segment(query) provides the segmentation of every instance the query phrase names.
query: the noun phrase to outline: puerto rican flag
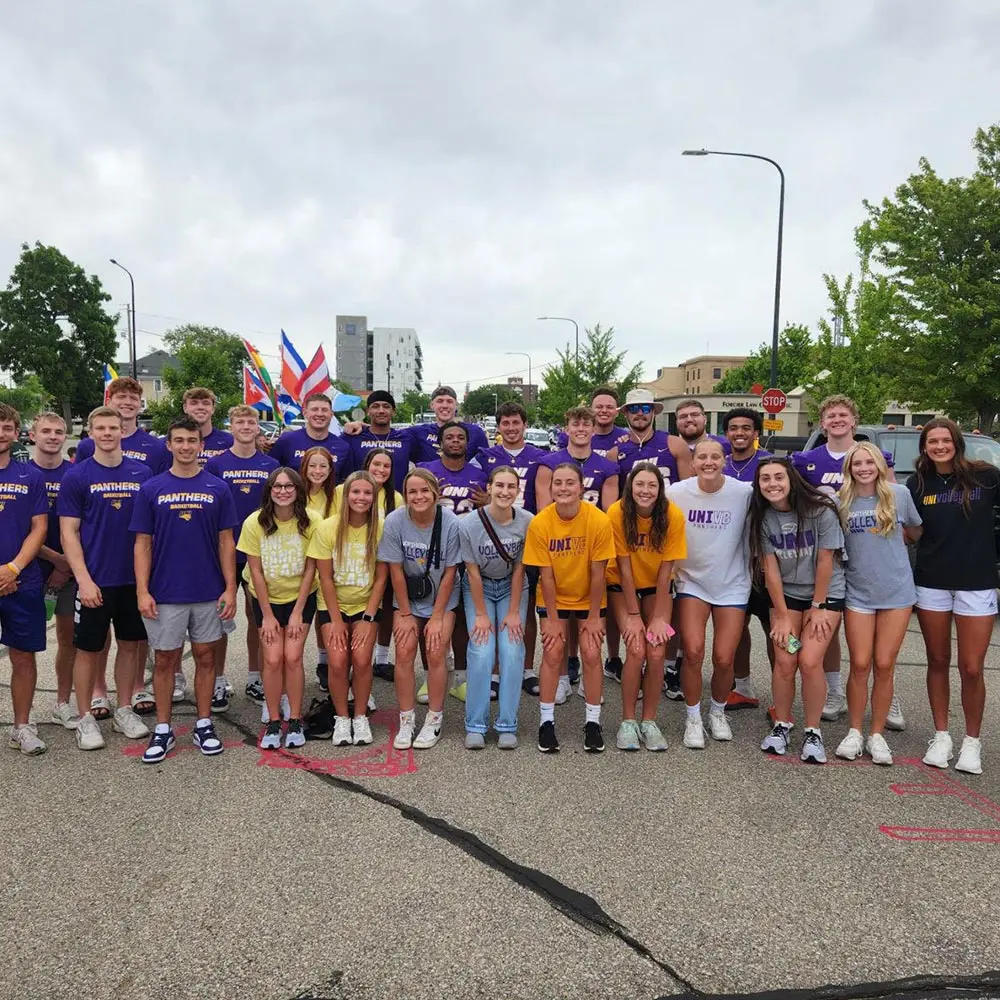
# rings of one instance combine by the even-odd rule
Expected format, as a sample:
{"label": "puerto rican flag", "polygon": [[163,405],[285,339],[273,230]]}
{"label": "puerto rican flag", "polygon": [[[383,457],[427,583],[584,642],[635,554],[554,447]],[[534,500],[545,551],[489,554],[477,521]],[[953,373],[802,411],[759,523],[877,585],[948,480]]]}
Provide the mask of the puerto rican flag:
{"label": "puerto rican flag", "polygon": [[302,374],[298,387],[298,399],[303,400],[313,393],[323,393],[329,395],[332,389],[332,383],[322,344],[318,349],[309,365]]}
{"label": "puerto rican flag", "polygon": [[266,411],[271,409],[271,404],[266,387],[253,370],[249,366],[243,365],[243,400],[245,405],[249,405],[260,411]]}

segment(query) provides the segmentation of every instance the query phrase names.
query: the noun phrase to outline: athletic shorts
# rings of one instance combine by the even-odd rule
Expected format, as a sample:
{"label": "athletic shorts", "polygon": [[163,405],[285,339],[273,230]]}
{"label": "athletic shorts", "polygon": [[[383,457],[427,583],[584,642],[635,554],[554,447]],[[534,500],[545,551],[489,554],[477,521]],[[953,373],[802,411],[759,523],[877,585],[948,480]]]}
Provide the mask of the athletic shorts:
{"label": "athletic shorts", "polygon": [[[567,620],[573,618],[580,620],[588,618],[590,614],[590,611],[563,609],[558,609],[557,613],[557,617],[562,620]],[[537,607],[536,611],[539,618],[548,618],[548,613],[544,607]],[[607,608],[600,608],[600,618],[607,618]]]}
{"label": "athletic shorts", "polygon": [[770,631],[770,615],[771,605],[769,597],[766,591],[753,587],[751,591],[747,606],[747,614],[757,618],[766,633]]}
{"label": "athletic shorts", "polygon": [[46,647],[46,612],[43,591],[40,587],[36,589],[18,590],[0,598],[0,644],[15,650],[34,653],[43,651]]}
{"label": "athletic shorts", "polygon": [[972,616],[976,617],[995,616],[998,611],[997,591],[993,589],[985,590],[958,590],[954,591],[922,587],[916,587],[917,599],[916,604],[918,608],[928,611],[946,611],[961,616]]}
{"label": "athletic shorts", "polygon": [[[349,624],[360,621],[364,612],[359,612],[352,614],[347,614],[341,611],[341,618],[344,624]],[[320,627],[331,623],[332,619],[329,610],[320,610],[317,616],[317,620]]]}
{"label": "athletic shorts", "polygon": [[145,625],[138,609],[136,585],[101,587],[102,605],[95,608],[83,606],[77,594],[75,605],[73,645],[78,650],[95,653],[102,651],[107,639],[109,627],[113,624],[117,641],[134,642],[145,641],[147,637]]}
{"label": "athletic shorts", "polygon": [[[287,627],[292,612],[295,606],[295,602],[281,604],[271,604],[271,610],[279,625],[283,628]],[[311,624],[316,613],[316,605],[317,597],[316,593],[312,593],[308,597],[303,609],[303,623]],[[262,608],[256,598],[251,595],[251,604],[253,619],[258,628],[262,628],[263,620],[263,613]]]}
{"label": "athletic shorts", "polygon": [[219,616],[217,601],[188,604],[157,604],[158,614],[156,619],[142,618],[151,649],[162,651],[170,651],[183,648],[185,638],[189,637],[192,643],[206,644],[218,641],[223,635],[222,621]]}
{"label": "athletic shorts", "polygon": [[[812,599],[801,599],[790,596],[786,594],[784,598],[788,610],[803,613],[809,611],[812,607]],[[826,602],[828,606],[825,610],[837,612],[844,612],[846,605],[846,601],[844,598],[836,599],[828,598]]]}
{"label": "athletic shorts", "polygon": [[746,603],[732,604],[720,604],[709,602],[695,594],[679,593],[675,593],[675,601],[692,598],[700,600],[704,603],[713,608],[737,608],[746,611]]}
{"label": "athletic shorts", "polygon": [[[636,593],[640,601],[645,598],[656,594],[656,586],[647,588],[637,588]],[[622,585],[618,584],[612,584],[607,586],[607,593],[623,593]]]}
{"label": "athletic shorts", "polygon": [[75,615],[76,604],[77,586],[74,579],[70,578],[55,594],[55,598],[56,602],[54,614],[58,617],[70,617]]}

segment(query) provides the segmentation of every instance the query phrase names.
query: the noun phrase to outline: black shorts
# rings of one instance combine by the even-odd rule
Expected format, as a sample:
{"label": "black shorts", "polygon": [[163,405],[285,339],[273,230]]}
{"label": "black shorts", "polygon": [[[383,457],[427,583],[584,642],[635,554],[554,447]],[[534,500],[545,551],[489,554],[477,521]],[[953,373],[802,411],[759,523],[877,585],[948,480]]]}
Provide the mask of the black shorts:
{"label": "black shorts", "polygon": [[[588,618],[591,612],[587,611],[563,609],[558,609],[557,616],[559,619],[566,620],[573,618],[580,620]],[[536,610],[539,618],[547,618],[548,614],[545,608],[539,606]],[[600,618],[607,618],[607,608],[600,608]]]}
{"label": "black shorts", "polygon": [[[656,595],[657,588],[655,587],[639,588],[635,591],[640,601],[645,598]],[[622,585],[618,584],[612,584],[607,586],[607,593],[623,593]]]}
{"label": "black shorts", "polygon": [[[329,610],[318,610],[317,621],[320,627],[331,623],[332,619]],[[364,612],[360,612],[349,615],[341,612],[341,619],[346,624],[354,623],[361,620]]]}
{"label": "black shorts", "polygon": [[137,592],[135,584],[101,587],[102,605],[96,608],[83,606],[77,594],[75,607],[73,645],[78,650],[95,653],[102,651],[108,636],[109,627],[113,624],[116,640],[128,642],[146,641],[147,635],[137,602]]}
{"label": "black shorts", "polygon": [[766,633],[770,631],[770,614],[771,604],[769,596],[766,591],[753,586],[747,606],[748,616],[753,616],[757,618]]}
{"label": "black shorts", "polygon": [[[295,606],[295,602],[281,604],[271,604],[271,610],[278,623],[282,628],[287,627],[291,614]],[[310,625],[316,613],[317,596],[315,592],[308,597],[303,609],[303,622]],[[261,606],[257,599],[251,595],[251,607],[254,621],[258,628],[262,627],[263,621],[263,614]]]}
{"label": "black shorts", "polygon": [[[810,610],[812,606],[812,599],[799,599],[788,595],[784,595],[785,602],[789,611],[801,612],[805,612]],[[846,601],[844,598],[838,599],[832,599],[828,598],[826,602],[827,606],[826,610],[841,612],[845,611]]]}

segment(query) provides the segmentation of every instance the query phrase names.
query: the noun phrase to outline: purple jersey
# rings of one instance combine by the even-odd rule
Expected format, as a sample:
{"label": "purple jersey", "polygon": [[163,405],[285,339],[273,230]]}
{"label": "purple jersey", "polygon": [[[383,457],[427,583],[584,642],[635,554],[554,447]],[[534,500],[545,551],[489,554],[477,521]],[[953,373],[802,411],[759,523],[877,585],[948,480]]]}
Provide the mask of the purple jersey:
{"label": "purple jersey", "polygon": [[201,449],[199,453],[199,463],[204,467],[208,460],[221,454],[233,446],[234,440],[231,433],[213,428],[209,435],[203,438]]}
{"label": "purple jersey", "polygon": [[636,463],[642,461],[650,462],[657,466],[664,481],[665,488],[679,481],[679,472],[675,458],[670,448],[670,435],[663,431],[654,431],[651,437],[641,446],[630,439],[619,446],[618,468],[620,476],[620,492],[624,487],[627,475]]}
{"label": "purple jersey", "polygon": [[[609,451],[629,440],[629,428],[615,426],[609,433],[595,433],[592,438],[591,443],[592,450],[601,457],[606,457]],[[569,440],[568,435],[565,431],[561,431],[558,436],[557,441],[558,448],[564,449],[568,446]]]}
{"label": "purple jersey", "polygon": [[[843,463],[846,453],[839,455],[831,454],[826,443],[808,451],[794,453],[791,458],[794,467],[806,481],[821,491],[835,496],[843,484]],[[894,460],[890,453],[883,451],[883,455],[889,468],[893,468]]]}
{"label": "purple jersey", "polygon": [[[421,423],[406,429],[413,442],[412,460],[419,465],[439,460],[439,425],[435,423]],[[468,441],[466,455],[469,460],[480,451],[489,448],[490,444],[483,429],[477,424],[462,422],[468,434]]]}
{"label": "purple jersey", "polygon": [[515,457],[501,445],[482,450],[476,454],[476,461],[488,477],[493,468],[507,466],[513,468],[519,477],[519,493],[514,505],[523,507],[532,513],[536,512],[535,482],[539,465],[550,453],[530,444],[525,444],[520,452]]}
{"label": "purple jersey", "polygon": [[153,476],[146,464],[124,457],[117,466],[104,466],[92,458],[74,466],[63,481],[57,508],[60,516],[80,519],[80,539],[88,571],[95,584],[102,588],[134,584],[134,538],[130,526],[135,500],[143,483]]}
{"label": "purple jersey", "polygon": [[455,471],[446,468],[441,460],[432,462],[420,463],[420,467],[426,469],[435,475],[439,482],[441,490],[439,504],[459,516],[466,514],[476,508],[471,495],[476,489],[483,490],[486,484],[486,473],[478,466],[467,462],[461,470]]}
{"label": "purple jersey", "polygon": [[[266,481],[273,470],[279,467],[277,459],[256,450],[250,458],[242,458],[228,450],[206,462],[205,471],[226,483],[230,488],[236,511],[238,525],[242,525],[248,516],[261,507],[263,499],[263,489]],[[246,560],[246,555],[237,551],[237,564],[242,565]],[[234,528],[234,538],[238,533],[238,528]]]}
{"label": "purple jersey", "polygon": [[240,526],[230,490],[223,482],[201,469],[193,478],[179,477],[168,471],[152,478],[143,484],[136,499],[129,528],[132,532],[153,535],[152,558],[149,591],[157,602],[167,604],[188,604],[215,601],[224,593],[225,583],[219,556],[219,534],[227,530],[233,531]]}
{"label": "purple jersey", "polygon": [[753,452],[749,458],[736,460],[731,453],[727,456],[723,469],[723,475],[745,482],[753,483],[757,469],[763,460],[773,457],[769,451],[759,448]]}
{"label": "purple jersey", "polygon": [[[172,457],[163,439],[149,433],[140,427],[134,433],[121,439],[121,448],[124,457],[141,462],[149,467],[154,476],[171,467]],[[75,458],[77,464],[88,458],[92,458],[95,450],[93,439],[88,437],[80,442]]]}
{"label": "purple jersey", "polygon": [[[32,519],[36,516],[48,514],[49,508],[44,476],[33,463],[8,461],[7,467],[0,468],[0,564],[5,564],[16,558],[25,540],[31,531]],[[42,572],[36,558],[20,569],[18,589],[22,591],[40,588],[42,583]]]}
{"label": "purple jersey", "polygon": [[299,472],[302,458],[309,449],[316,447],[324,447],[330,454],[334,464],[334,473],[335,483],[341,483],[352,470],[351,448],[343,436],[330,433],[323,439],[318,440],[309,436],[305,428],[284,432],[271,448],[270,454],[280,465]]}
{"label": "purple jersey", "polygon": [[[59,521],[57,511],[57,502],[62,482],[67,471],[73,468],[73,463],[63,459],[60,465],[52,469],[44,468],[38,465],[32,459],[31,464],[37,469],[44,478],[48,502],[49,514],[48,532],[44,545],[57,552],[62,552]],[[52,564],[39,556],[39,561],[43,577],[47,579],[53,568]]]}
{"label": "purple jersey", "polygon": [[359,435],[346,435],[351,450],[353,467],[356,471],[362,469],[368,453],[375,449],[384,449],[392,455],[393,482],[397,491],[402,492],[404,481],[408,471],[414,446],[414,440],[410,433],[410,429],[391,429],[386,436],[377,434],[366,424]]}
{"label": "purple jersey", "polygon": [[564,463],[574,463],[580,468],[583,476],[584,491],[582,499],[596,506],[601,507],[601,491],[606,480],[617,475],[618,469],[616,465],[605,458],[593,452],[584,461],[571,455],[567,448],[547,455],[542,459],[541,464],[553,469],[558,465]]}

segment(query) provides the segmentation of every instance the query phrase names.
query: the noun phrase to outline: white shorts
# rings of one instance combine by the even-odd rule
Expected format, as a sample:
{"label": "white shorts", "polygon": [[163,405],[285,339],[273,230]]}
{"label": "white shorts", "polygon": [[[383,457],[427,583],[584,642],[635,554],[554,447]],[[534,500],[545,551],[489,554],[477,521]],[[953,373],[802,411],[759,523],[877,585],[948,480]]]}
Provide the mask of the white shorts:
{"label": "white shorts", "polygon": [[920,610],[950,612],[962,616],[996,616],[998,609],[997,593],[996,589],[980,590],[952,591],[916,586],[917,606]]}

